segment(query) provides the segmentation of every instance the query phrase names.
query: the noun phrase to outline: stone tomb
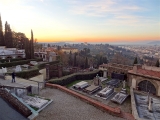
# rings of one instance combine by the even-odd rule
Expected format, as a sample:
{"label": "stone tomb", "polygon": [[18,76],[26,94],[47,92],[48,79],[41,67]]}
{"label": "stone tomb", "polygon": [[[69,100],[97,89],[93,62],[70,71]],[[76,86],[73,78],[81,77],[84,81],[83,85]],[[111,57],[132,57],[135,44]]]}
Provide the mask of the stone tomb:
{"label": "stone tomb", "polygon": [[116,79],[111,79],[111,80],[106,82],[106,84],[114,87],[118,87],[120,83],[120,80]]}
{"label": "stone tomb", "polygon": [[24,96],[23,95],[22,99],[24,102],[30,106],[40,109],[41,108],[49,102],[49,101],[38,97]]}
{"label": "stone tomb", "polygon": [[115,95],[115,96],[110,100],[119,104],[121,104],[125,101],[128,96],[127,92],[125,88],[125,85],[126,83],[127,82],[123,81],[123,86],[122,90]]}
{"label": "stone tomb", "polygon": [[159,98],[150,97],[146,95],[142,95],[137,93],[134,93],[137,112],[138,112],[139,118],[144,119],[156,120],[160,120],[160,102]]}
{"label": "stone tomb", "polygon": [[111,96],[112,96],[114,92],[114,88],[110,86],[108,86],[106,87],[99,92],[99,93],[94,96],[99,97],[101,97],[103,99],[107,99]]}
{"label": "stone tomb", "polygon": [[78,83],[77,82],[74,86],[73,84],[73,88],[78,89],[80,90],[85,88],[89,86],[87,82],[83,81],[82,81]]}
{"label": "stone tomb", "polygon": [[83,90],[83,91],[87,93],[92,94],[96,92],[97,92],[97,91],[102,89],[102,86],[100,85],[101,83],[101,79],[100,81],[98,74],[95,79],[94,77],[93,83],[94,81],[94,83]]}
{"label": "stone tomb", "polygon": [[22,69],[20,65],[17,65],[15,69],[15,72],[19,72],[23,70]]}

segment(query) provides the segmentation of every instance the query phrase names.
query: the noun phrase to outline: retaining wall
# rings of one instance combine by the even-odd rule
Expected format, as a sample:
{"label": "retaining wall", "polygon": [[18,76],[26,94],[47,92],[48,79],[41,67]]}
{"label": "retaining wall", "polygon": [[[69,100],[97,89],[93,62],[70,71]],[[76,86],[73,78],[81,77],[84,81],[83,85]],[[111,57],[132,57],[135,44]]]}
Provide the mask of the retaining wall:
{"label": "retaining wall", "polygon": [[4,89],[0,89],[0,96],[6,101],[10,104],[20,113],[26,117],[30,116],[32,113],[30,109],[29,109],[22,103],[16,98],[12,95],[6,90]]}

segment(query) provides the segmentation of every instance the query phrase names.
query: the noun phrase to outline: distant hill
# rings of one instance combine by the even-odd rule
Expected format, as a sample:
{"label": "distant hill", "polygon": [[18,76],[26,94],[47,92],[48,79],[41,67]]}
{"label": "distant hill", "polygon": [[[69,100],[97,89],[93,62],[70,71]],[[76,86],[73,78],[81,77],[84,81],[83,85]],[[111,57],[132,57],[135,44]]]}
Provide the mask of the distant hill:
{"label": "distant hill", "polygon": [[156,45],[160,45],[160,41],[152,41],[147,44]]}
{"label": "distant hill", "polygon": [[62,42],[41,42],[39,43],[44,44],[49,45],[47,44],[53,45],[57,45],[62,46],[66,44],[67,45],[70,43]]}

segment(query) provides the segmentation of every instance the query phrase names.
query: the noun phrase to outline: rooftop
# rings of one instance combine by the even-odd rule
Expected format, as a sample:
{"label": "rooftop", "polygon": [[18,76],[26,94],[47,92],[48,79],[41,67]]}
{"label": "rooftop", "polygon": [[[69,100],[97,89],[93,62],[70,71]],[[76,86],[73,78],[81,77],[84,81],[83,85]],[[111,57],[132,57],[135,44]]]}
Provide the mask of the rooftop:
{"label": "rooftop", "polygon": [[[148,76],[160,78],[160,71],[156,71],[143,69],[137,69],[137,73],[136,71],[137,74],[147,75]],[[134,70],[130,70],[129,73],[135,73]]]}

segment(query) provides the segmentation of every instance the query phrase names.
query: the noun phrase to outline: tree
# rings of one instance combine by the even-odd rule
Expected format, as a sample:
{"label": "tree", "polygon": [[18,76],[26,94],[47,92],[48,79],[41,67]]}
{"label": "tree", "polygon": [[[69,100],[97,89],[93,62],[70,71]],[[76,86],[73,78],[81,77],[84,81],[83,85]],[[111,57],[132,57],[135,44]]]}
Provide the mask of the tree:
{"label": "tree", "polygon": [[13,36],[13,47],[20,49],[25,49],[25,43],[26,37],[24,33],[18,32],[13,32],[15,31],[12,32]]}
{"label": "tree", "polygon": [[30,59],[31,58],[30,51],[30,42],[28,38],[25,38],[25,42],[24,47],[25,49],[26,59]]}
{"label": "tree", "polygon": [[133,64],[138,64],[137,56],[134,60]]}
{"label": "tree", "polygon": [[34,43],[33,45],[34,40],[33,35],[33,31],[31,29],[31,37],[30,44],[30,48],[31,54],[30,52],[31,58],[32,60],[34,57]]}
{"label": "tree", "polygon": [[72,66],[77,66],[77,60],[76,59],[77,53],[74,53],[74,65]]}
{"label": "tree", "polygon": [[48,44],[48,47],[50,47],[50,44]]}
{"label": "tree", "polygon": [[5,27],[5,39],[4,37],[5,42],[5,46],[8,48],[12,48],[13,47],[13,43],[12,32],[10,28],[10,26],[7,22],[6,20]]}
{"label": "tree", "polygon": [[159,61],[158,59],[155,66],[158,67],[159,67]]}
{"label": "tree", "polygon": [[88,58],[86,56],[85,63],[84,67],[87,68],[88,68]]}
{"label": "tree", "polygon": [[1,14],[0,17],[0,46],[5,46],[3,33],[2,21],[1,20]]}

